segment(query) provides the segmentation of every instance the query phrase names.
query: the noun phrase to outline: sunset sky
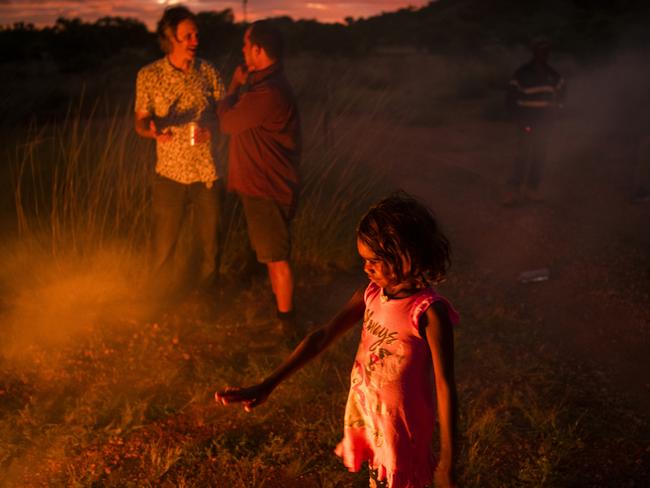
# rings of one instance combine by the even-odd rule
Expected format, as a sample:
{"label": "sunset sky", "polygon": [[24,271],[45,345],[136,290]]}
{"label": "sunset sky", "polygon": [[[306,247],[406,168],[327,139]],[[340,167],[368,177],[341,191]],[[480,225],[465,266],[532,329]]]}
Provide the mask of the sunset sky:
{"label": "sunset sky", "polygon": [[[107,16],[133,17],[142,20],[152,29],[166,4],[182,3],[196,12],[213,10],[218,11],[228,8],[232,9],[238,21],[242,19],[242,1],[212,0],[188,0],[181,2],[174,0],[119,0],[115,1],[95,0],[0,0],[0,25],[7,26],[20,21],[32,23],[38,26],[52,25],[58,17],[80,17],[86,21],[93,21],[100,17]],[[386,11],[392,11],[409,6],[420,7],[428,3],[428,0],[351,0],[347,1],[327,0],[300,1],[296,0],[248,0],[248,20],[272,16],[290,16],[296,19],[302,18],[315,19],[324,22],[334,22],[341,21],[346,17],[366,17]]]}

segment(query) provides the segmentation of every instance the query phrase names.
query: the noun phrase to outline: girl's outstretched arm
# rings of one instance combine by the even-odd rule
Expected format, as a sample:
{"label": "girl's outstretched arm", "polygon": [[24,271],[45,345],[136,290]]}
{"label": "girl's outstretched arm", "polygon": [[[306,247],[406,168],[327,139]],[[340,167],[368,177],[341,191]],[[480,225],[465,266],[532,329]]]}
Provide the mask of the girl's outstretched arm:
{"label": "girl's outstretched arm", "polygon": [[439,462],[435,475],[436,488],[451,488],[456,487],[455,475],[456,448],[455,443],[457,407],[456,386],[454,376],[454,350],[452,325],[444,303],[436,302],[427,311],[425,315],[427,321],[426,328],[426,337],[431,353],[434,371],[440,434],[440,455]]}
{"label": "girl's outstretched arm", "polygon": [[275,388],[284,380],[311,360],[324,350],[337,338],[351,328],[363,318],[365,307],[362,289],[356,291],[340,312],[329,322],[324,326],[307,335],[284,362],[259,384],[247,388],[229,387],[215,393],[215,400],[225,405],[235,402],[243,403],[244,409],[248,411],[264,402]]}

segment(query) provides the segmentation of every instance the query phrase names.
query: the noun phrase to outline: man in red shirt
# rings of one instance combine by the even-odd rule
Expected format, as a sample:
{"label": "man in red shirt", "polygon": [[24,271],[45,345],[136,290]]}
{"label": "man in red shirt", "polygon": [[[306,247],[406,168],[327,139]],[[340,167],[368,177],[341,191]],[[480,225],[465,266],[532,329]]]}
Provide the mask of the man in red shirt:
{"label": "man in red shirt", "polygon": [[282,65],[283,45],[281,34],[267,21],[257,21],[245,31],[243,47],[245,66],[236,67],[225,99],[219,103],[218,110],[221,132],[230,135],[228,189],[239,194],[244,208],[250,241],[259,262],[266,264],[276,301],[278,316],[289,333],[294,334],[293,276],[289,261],[290,251],[290,238],[289,227],[296,210],[300,180],[299,167],[301,151],[301,138],[300,117],[293,92],[284,74]]}

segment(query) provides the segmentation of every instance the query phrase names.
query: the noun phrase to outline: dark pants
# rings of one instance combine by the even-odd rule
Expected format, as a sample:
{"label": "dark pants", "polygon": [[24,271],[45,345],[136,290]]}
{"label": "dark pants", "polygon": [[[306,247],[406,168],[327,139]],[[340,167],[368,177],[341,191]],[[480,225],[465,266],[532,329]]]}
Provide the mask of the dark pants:
{"label": "dark pants", "polygon": [[646,135],[640,139],[638,144],[637,151],[636,165],[634,173],[634,180],[635,190],[640,194],[650,194],[650,135]]}
{"label": "dark pants", "polygon": [[546,158],[547,148],[550,131],[550,125],[547,123],[542,123],[535,125],[522,125],[518,126],[518,141],[517,150],[511,175],[507,183],[514,189],[517,190],[524,187],[535,190],[539,187]]}
{"label": "dark pants", "polygon": [[184,220],[189,216],[191,209],[193,216],[193,234],[199,241],[201,249],[200,280],[216,277],[219,271],[221,251],[220,213],[222,201],[221,180],[216,180],[209,189],[205,183],[182,184],[169,179],[156,175],[153,184],[152,192],[153,224],[152,249],[152,272],[158,272],[170,266]]}

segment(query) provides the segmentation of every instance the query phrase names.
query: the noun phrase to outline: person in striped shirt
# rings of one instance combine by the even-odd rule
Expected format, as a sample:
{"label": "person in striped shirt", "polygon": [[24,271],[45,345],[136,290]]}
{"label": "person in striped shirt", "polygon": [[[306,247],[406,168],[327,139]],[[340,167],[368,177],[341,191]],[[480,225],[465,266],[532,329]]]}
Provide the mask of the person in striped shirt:
{"label": "person in striped shirt", "polygon": [[507,110],[516,125],[518,132],[517,150],[508,183],[508,189],[503,204],[514,205],[524,200],[540,201],[539,189],[551,128],[559,109],[563,108],[566,92],[566,84],[564,78],[548,64],[551,42],[546,38],[536,38],[532,44],[533,58],[515,71],[508,85],[507,96]]}

